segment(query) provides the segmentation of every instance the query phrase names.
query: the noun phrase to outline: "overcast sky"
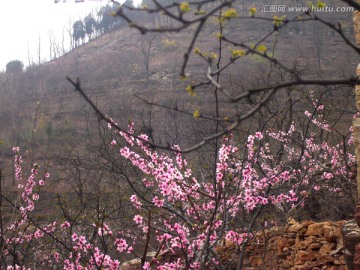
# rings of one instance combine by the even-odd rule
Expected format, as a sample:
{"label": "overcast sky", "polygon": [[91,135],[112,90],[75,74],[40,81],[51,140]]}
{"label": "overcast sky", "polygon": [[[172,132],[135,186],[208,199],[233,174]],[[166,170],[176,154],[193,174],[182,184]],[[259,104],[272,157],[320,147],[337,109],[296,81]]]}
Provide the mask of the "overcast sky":
{"label": "overcast sky", "polygon": [[41,41],[41,55],[44,61],[49,58],[49,36],[53,33],[56,39],[60,41],[64,27],[69,28],[70,19],[73,22],[81,18],[83,18],[93,10],[100,6],[106,5],[107,0],[87,0],[82,3],[75,3],[75,0],[68,0],[64,3],[62,0],[55,4],[53,0],[0,0],[0,25],[1,29],[0,62],[0,71],[4,71],[7,63],[12,60],[21,60],[26,66],[29,62],[29,54],[34,60],[38,60],[38,56],[37,50],[39,42],[39,36]]}

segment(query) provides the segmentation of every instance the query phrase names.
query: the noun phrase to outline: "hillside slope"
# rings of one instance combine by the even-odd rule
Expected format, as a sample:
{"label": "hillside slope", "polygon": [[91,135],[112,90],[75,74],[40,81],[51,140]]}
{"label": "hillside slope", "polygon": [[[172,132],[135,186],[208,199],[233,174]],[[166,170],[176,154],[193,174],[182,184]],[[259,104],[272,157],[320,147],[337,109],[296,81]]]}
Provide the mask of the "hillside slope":
{"label": "hillside slope", "polygon": [[[132,28],[122,27],[79,46],[62,57],[41,65],[30,67],[22,74],[1,74],[0,107],[0,136],[2,140],[3,156],[9,158],[11,146],[18,145],[32,152],[34,159],[44,159],[67,147],[71,148],[97,133],[97,121],[91,109],[75,91],[66,78],[79,79],[84,90],[96,103],[99,107],[125,127],[129,120],[136,122],[139,130],[152,130],[156,142],[170,144],[179,143],[179,138],[185,139],[185,145],[198,136],[202,137],[205,130],[211,128],[211,124],[206,122],[192,122],[192,112],[202,107],[202,113],[211,115],[212,93],[211,87],[204,86],[195,97],[189,96],[185,89],[189,83],[197,83],[206,79],[207,63],[195,54],[191,54],[187,69],[189,79],[181,82],[179,74],[184,54],[191,40],[194,29],[190,27],[178,33],[150,33],[144,36]],[[317,43],[313,41],[314,27],[309,22],[294,26],[290,26],[267,41],[266,45],[273,50],[274,55],[291,67],[301,70],[310,78],[317,76],[330,77],[342,74],[352,74],[357,61],[352,52],[346,48],[340,36],[330,31],[323,31],[321,35],[323,50],[319,68],[316,58],[316,49]],[[229,68],[222,82],[236,94],[249,86],[260,86],[266,76],[267,65],[263,60],[248,56],[244,61]],[[272,22],[265,24],[261,21],[243,20],[233,20],[225,24],[224,33],[231,37],[249,44],[257,42],[272,28]],[[210,20],[199,35],[196,46],[203,51],[216,52],[219,45],[216,34],[219,30],[216,20]],[[157,103],[170,108],[177,108],[189,113],[179,117],[165,109],[157,106],[150,106],[136,96],[148,101]],[[224,63],[230,59],[230,46],[224,46],[222,55]],[[227,106],[222,113],[225,116],[238,109],[236,104]],[[348,14],[337,14],[339,20],[352,19]],[[346,27],[346,34],[351,37],[351,27]]]}

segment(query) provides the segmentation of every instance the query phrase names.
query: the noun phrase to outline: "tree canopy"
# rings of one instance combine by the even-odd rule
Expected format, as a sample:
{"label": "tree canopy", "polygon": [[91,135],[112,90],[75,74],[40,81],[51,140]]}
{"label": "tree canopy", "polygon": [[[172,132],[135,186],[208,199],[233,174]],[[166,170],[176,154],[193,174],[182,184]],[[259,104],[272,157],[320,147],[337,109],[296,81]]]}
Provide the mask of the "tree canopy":
{"label": "tree canopy", "polygon": [[24,66],[22,62],[18,60],[13,60],[9,62],[8,62],[6,66],[6,73],[19,73],[23,72],[23,68]]}

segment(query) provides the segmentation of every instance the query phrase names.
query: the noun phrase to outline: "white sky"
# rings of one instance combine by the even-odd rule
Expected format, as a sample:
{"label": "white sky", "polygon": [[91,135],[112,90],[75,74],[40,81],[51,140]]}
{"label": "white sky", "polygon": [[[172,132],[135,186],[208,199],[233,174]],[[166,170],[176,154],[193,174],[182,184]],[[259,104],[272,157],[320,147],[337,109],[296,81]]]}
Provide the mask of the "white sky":
{"label": "white sky", "polygon": [[[39,35],[41,42],[41,54],[42,61],[49,60],[49,35],[54,34],[56,42],[61,42],[63,31],[70,26],[72,29],[72,23],[78,19],[82,19],[92,11],[97,9],[97,7],[106,5],[109,1],[107,0],[86,0],[81,3],[75,3],[75,0],[68,0],[65,2],[62,0],[55,4],[53,0],[0,0],[0,31],[1,35],[0,52],[0,71],[4,71],[7,63],[12,60],[19,60],[23,62],[25,66],[29,64],[29,59],[28,54],[37,64],[38,54]],[[70,42],[65,42],[68,47]]]}

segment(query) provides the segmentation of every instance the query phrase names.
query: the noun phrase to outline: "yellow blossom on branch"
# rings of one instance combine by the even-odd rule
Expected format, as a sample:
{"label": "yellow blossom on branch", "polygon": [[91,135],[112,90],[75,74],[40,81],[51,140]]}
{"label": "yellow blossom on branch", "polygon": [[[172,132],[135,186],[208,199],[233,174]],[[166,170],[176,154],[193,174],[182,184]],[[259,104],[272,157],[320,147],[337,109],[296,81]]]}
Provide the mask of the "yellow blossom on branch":
{"label": "yellow blossom on branch", "polygon": [[257,9],[255,8],[257,7],[253,7],[251,8],[250,9],[250,16],[254,17]]}
{"label": "yellow blossom on branch", "polygon": [[190,84],[186,87],[186,90],[189,94],[191,96],[196,96],[196,92],[195,92]]}
{"label": "yellow blossom on branch", "polygon": [[236,9],[232,8],[230,8],[224,12],[223,17],[227,19],[234,18],[238,17],[238,13],[237,13]]}
{"label": "yellow blossom on branch", "polygon": [[196,109],[193,114],[194,119],[195,118],[199,118],[201,115],[200,111],[197,109]]}
{"label": "yellow blossom on branch", "polygon": [[239,49],[235,49],[237,50],[230,49],[231,53],[231,58],[235,58],[240,57],[246,55],[246,54],[245,50]]}
{"label": "yellow blossom on branch", "polygon": [[180,11],[183,13],[189,12],[191,10],[190,8],[190,4],[187,2],[182,2],[180,5]]}

